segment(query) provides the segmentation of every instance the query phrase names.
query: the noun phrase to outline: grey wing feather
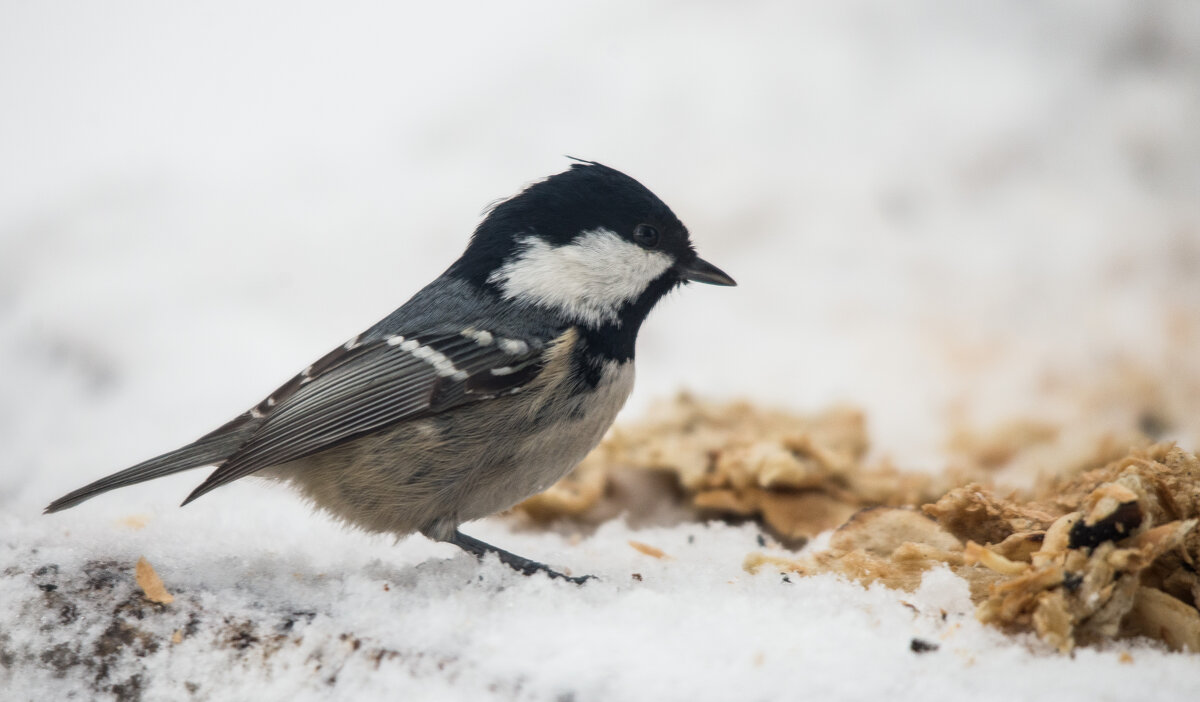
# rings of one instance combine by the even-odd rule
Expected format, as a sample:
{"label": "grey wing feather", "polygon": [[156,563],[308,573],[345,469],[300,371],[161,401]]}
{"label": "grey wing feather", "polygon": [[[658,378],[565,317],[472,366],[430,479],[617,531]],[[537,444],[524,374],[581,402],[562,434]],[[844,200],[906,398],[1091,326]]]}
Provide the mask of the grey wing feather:
{"label": "grey wing feather", "polygon": [[[268,410],[263,421],[247,442],[187,497],[183,505],[217,487],[270,466],[298,459],[387,425],[441,411],[469,402],[485,399],[529,380],[530,373],[511,373],[504,377],[509,387],[498,386],[490,369],[536,368],[545,345],[528,342],[518,353],[495,344],[484,345],[459,333],[420,339],[421,347],[435,351],[436,357],[414,355],[412,349],[379,340],[337,354],[337,361],[291,390],[288,396]],[[480,376],[487,378],[487,393],[472,390]]]}

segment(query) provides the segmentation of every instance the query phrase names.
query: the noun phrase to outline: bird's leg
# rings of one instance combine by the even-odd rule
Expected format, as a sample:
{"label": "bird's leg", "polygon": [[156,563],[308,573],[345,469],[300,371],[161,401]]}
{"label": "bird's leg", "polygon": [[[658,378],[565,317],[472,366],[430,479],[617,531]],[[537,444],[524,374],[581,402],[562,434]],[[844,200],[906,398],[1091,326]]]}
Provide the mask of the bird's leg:
{"label": "bird's leg", "polygon": [[448,541],[480,559],[487,553],[493,553],[497,555],[502,563],[525,575],[532,575],[538,572],[546,573],[550,578],[560,578],[578,584],[582,584],[595,576],[581,576],[577,577],[569,576],[554,570],[544,564],[520,556],[464,534],[456,529]]}

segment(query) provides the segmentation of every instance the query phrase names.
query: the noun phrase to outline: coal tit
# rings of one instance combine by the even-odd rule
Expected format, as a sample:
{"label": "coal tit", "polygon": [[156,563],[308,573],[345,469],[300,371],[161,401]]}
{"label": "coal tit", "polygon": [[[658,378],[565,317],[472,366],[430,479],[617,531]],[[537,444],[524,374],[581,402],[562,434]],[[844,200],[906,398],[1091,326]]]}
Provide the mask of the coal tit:
{"label": "coal tit", "polygon": [[445,272],[386,318],[316,361],[253,408],[195,442],[89,484],[49,504],[46,513],[67,509],[105,491],[202,466],[218,467],[182,504],[244,476],[254,475],[289,482],[314,505],[363,530],[403,535],[415,532],[456,545],[480,558],[490,552],[521,573],[566,577],[545,566],[465,535],[458,525],[503,510],[547,488],[573,468],[597,445],[632,391],[636,334],[653,305],[676,286],[689,281],[732,286],[733,279],[695,254],[687,229],[662,201],[632,177],[598,163],[582,161],[493,207],[476,229],[464,253]]}

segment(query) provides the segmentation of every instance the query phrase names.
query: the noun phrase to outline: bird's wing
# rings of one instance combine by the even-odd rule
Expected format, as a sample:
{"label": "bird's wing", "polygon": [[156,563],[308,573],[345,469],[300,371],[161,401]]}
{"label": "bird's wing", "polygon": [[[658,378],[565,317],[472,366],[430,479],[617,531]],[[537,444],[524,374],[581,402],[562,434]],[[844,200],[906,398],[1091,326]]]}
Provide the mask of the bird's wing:
{"label": "bird's wing", "polygon": [[297,459],[396,422],[434,414],[460,405],[514,392],[533,379],[544,366],[546,354],[554,339],[510,339],[482,330],[468,329],[460,333],[401,336],[396,335],[364,343],[350,342],[327,354],[248,413],[262,422],[247,442],[186,498],[184,505],[215,488],[264,468]]}

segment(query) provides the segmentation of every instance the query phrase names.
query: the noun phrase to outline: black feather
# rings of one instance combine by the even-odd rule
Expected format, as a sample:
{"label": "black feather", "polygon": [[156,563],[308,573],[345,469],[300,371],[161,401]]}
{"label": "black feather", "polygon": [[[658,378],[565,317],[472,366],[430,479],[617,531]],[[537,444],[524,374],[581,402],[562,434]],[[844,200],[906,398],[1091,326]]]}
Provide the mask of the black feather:
{"label": "black feather", "polygon": [[637,225],[647,223],[655,225],[665,235],[663,248],[675,252],[690,251],[687,229],[665,203],[639,182],[626,174],[598,163],[583,161],[572,165],[569,170],[530,185],[518,195],[495,205],[476,229],[465,252],[446,273],[465,280],[482,289],[489,286],[488,277],[514,253],[520,239],[533,234],[552,245],[566,245],[582,232],[604,228],[625,236],[630,236]]}

